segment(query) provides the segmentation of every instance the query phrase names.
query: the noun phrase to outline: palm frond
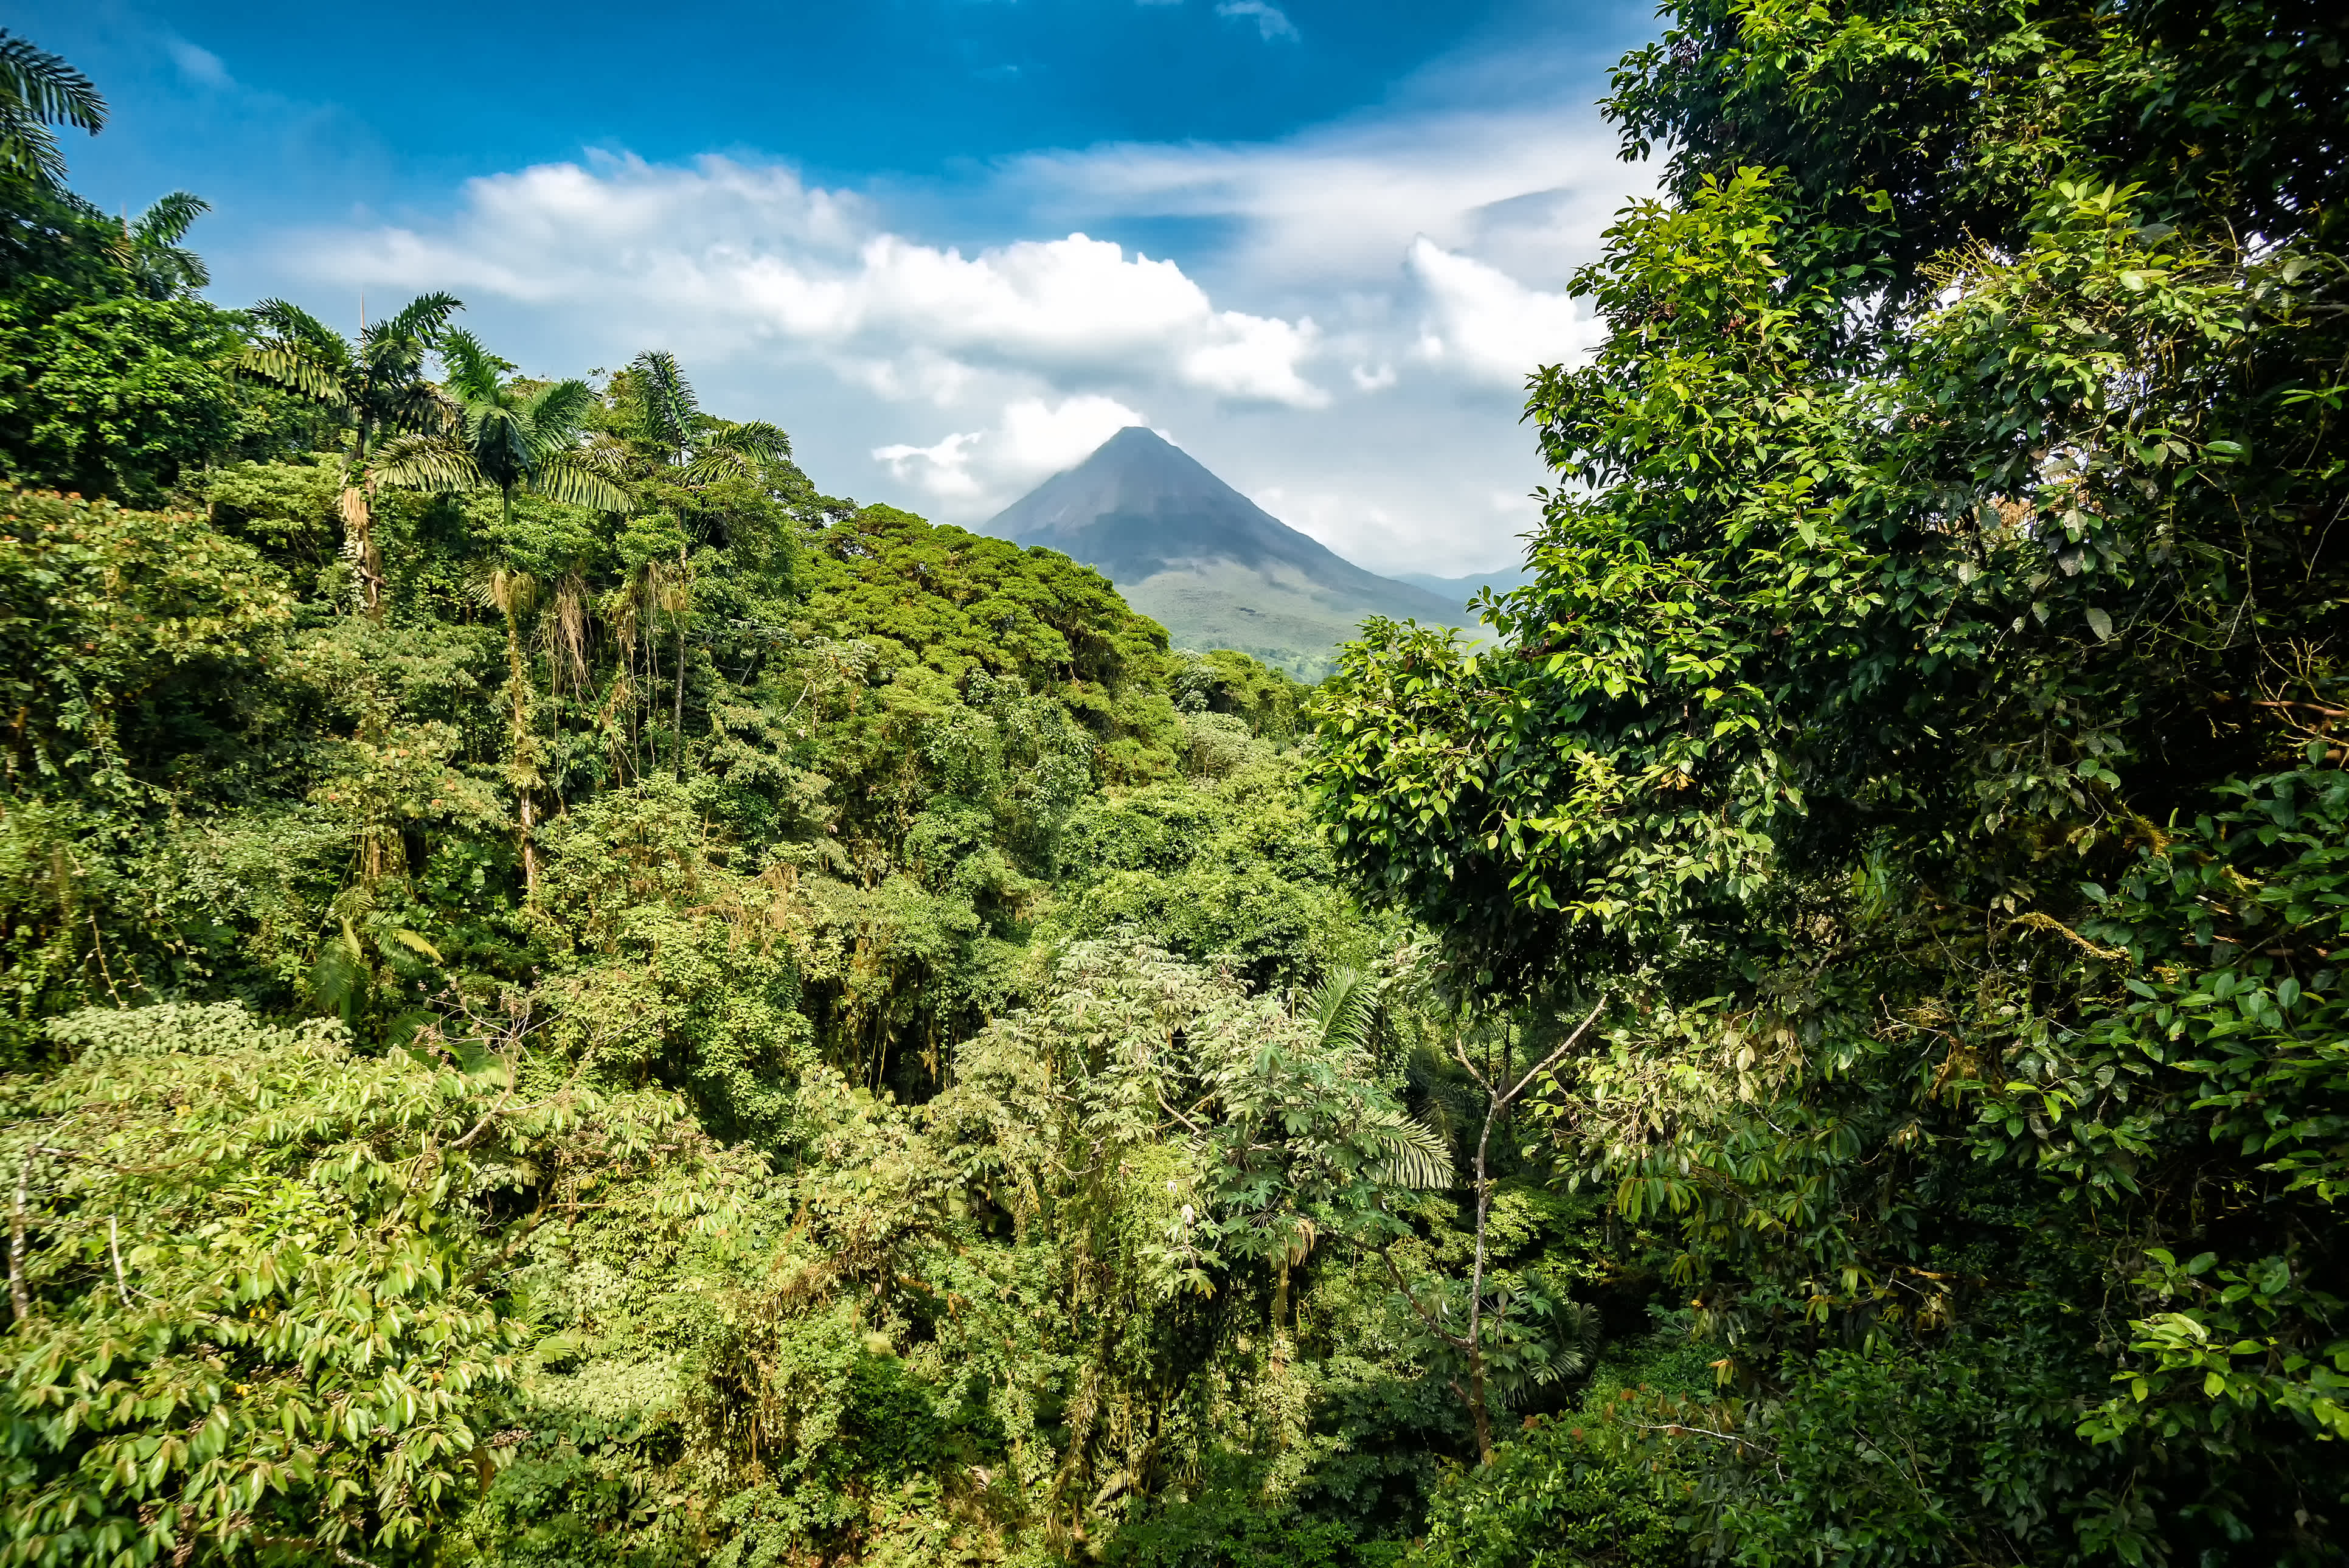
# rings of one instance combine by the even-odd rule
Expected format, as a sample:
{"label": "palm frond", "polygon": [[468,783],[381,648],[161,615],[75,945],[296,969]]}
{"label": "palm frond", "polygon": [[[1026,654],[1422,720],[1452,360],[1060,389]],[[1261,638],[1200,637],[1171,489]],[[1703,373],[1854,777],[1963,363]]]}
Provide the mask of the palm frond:
{"label": "palm frond", "polygon": [[702,487],[726,478],[749,478],[757,472],[757,460],[741,453],[725,450],[699,452],[677,473],[688,487]]}
{"label": "palm frond", "polygon": [[320,947],[313,965],[309,982],[313,1000],[326,1011],[349,1018],[362,1001],[369,981],[359,940],[347,918],[338,933],[331,935]]}
{"label": "palm frond", "polygon": [[0,28],[0,101],[44,122],[67,124],[95,135],[103,128],[109,108],[89,78],[59,57],[41,49],[22,37]]}
{"label": "palm frond", "polygon": [[51,125],[65,124],[96,134],[104,125],[108,108],[88,77],[58,57],[43,50],[21,37],[0,29],[0,172],[53,189],[62,184],[67,170]]}
{"label": "palm frond", "polygon": [[598,395],[586,382],[574,378],[548,384],[530,396],[519,410],[544,450],[569,447],[585,428]]}
{"label": "palm frond", "polygon": [[461,410],[441,389],[419,381],[384,390],[374,403],[379,427],[387,432],[445,433],[456,426]]}
{"label": "palm frond", "polygon": [[686,450],[701,416],[697,397],[672,353],[655,349],[639,355],[630,367],[637,381],[647,431],[674,459]]}
{"label": "palm frond", "polygon": [[460,299],[444,292],[433,292],[415,297],[398,311],[368,329],[371,335],[378,334],[384,338],[415,342],[430,347],[440,337],[451,315],[464,308]]}
{"label": "palm frond", "polygon": [[704,444],[709,447],[765,459],[789,459],[792,451],[790,438],[781,428],[765,421],[750,421],[729,426]]}
{"label": "palm frond", "polygon": [[450,328],[441,334],[435,346],[446,368],[446,384],[456,396],[468,402],[494,399],[502,387],[502,370],[510,367],[464,328]]}
{"label": "palm frond", "polygon": [[566,461],[573,462],[617,484],[625,484],[629,473],[629,455],[625,448],[600,438],[584,445],[570,449],[563,454]]}
{"label": "palm frond", "polygon": [[209,202],[183,190],[171,192],[150,204],[130,226],[131,238],[141,246],[169,247],[177,245],[198,218],[212,211]]}
{"label": "palm frond", "polygon": [[404,928],[396,928],[389,932],[390,938],[402,946],[437,963],[446,963],[441,954],[435,945],[419,933]]}
{"label": "palm frond", "polygon": [[175,246],[161,248],[160,253],[149,258],[146,269],[155,286],[171,295],[186,295],[208,286],[211,282],[209,268],[195,251]]}
{"label": "palm frond", "polygon": [[322,362],[305,346],[281,341],[247,346],[238,356],[237,368],[321,403],[336,407],[347,407],[351,401],[336,366]]}
{"label": "palm frond", "polygon": [[544,459],[529,478],[530,488],[551,500],[608,511],[624,512],[633,510],[633,498],[626,488],[591,467],[578,453],[564,452]]}
{"label": "palm frond", "polygon": [[340,366],[350,364],[350,346],[341,335],[302,307],[274,297],[259,301],[246,312],[262,329],[283,344],[305,347],[319,357]]}
{"label": "palm frond", "polygon": [[1345,967],[1334,969],[1310,996],[1307,1003],[1326,1050],[1368,1052],[1372,1046],[1381,995],[1379,985],[1358,969]]}
{"label": "palm frond", "polygon": [[369,469],[371,481],[378,487],[428,493],[458,493],[481,488],[487,480],[471,453],[444,435],[408,434],[388,438],[378,449]]}
{"label": "palm frond", "polygon": [[523,482],[547,455],[506,389],[502,388],[486,397],[469,397],[461,407],[460,438],[487,481],[503,490]]}
{"label": "palm frond", "polygon": [[0,172],[54,191],[61,188],[66,173],[65,161],[56,138],[47,126],[6,104],[0,102]]}
{"label": "palm frond", "polygon": [[725,427],[706,437],[696,449],[691,460],[685,465],[682,477],[688,485],[701,486],[730,477],[755,478],[763,463],[790,456],[790,438],[781,429],[762,420]]}
{"label": "palm frond", "polygon": [[1377,1108],[1368,1114],[1357,1135],[1372,1156],[1365,1171],[1373,1180],[1414,1190],[1441,1191],[1453,1185],[1454,1168],[1449,1143],[1441,1134],[1396,1108]]}

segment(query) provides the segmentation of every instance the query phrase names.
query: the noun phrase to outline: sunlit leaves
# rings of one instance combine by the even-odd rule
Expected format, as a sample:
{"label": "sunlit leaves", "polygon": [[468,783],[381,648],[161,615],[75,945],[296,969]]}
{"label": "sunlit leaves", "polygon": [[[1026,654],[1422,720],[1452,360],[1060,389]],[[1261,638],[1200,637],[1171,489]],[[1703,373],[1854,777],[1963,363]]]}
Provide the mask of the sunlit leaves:
{"label": "sunlit leaves", "polygon": [[353,1055],[331,1023],[274,1030],[231,1006],[81,1013],[54,1026],[78,1058],[60,1075],[0,1083],[0,1152],[35,1205],[22,1275],[27,1305],[8,1334],[5,1441],[10,1490],[0,1560],[19,1563],[146,1563],[288,1542],[316,1551],[406,1549],[471,1483],[481,1439],[468,1414],[481,1393],[508,1378],[522,1330],[489,1282],[541,1222],[575,1211],[596,1181],[688,1169],[698,1181],[666,1189],[664,1207],[683,1222],[725,1203],[729,1174],[677,1104],[657,1096],[603,1097],[508,1054],[470,1070],[424,1050],[372,1059]]}

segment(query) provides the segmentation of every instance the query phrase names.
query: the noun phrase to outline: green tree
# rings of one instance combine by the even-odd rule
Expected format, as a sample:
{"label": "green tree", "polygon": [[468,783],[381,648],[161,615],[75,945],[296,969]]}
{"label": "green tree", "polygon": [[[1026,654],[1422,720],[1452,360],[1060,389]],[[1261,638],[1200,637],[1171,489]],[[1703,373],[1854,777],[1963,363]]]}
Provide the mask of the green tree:
{"label": "green tree", "polygon": [[519,379],[427,297],[351,341],[279,304],[249,318],[202,304],[183,197],[128,223],[24,180],[0,180],[0,455],[17,481],[175,500],[151,511],[33,490],[0,506],[0,1197],[14,1270],[0,1323],[0,1563],[949,1563],[1313,1561],[1388,1568],[1406,1553],[1445,1460],[1475,1457],[1464,1360],[1397,1299],[1381,1253],[1446,1323],[1476,1298],[1488,1403],[1531,1415],[1560,1402],[1569,1346],[1528,1308],[1599,1274],[1585,1203],[1542,1192],[1521,1097],[1471,1178],[1473,1073],[1402,1049],[1377,997],[1407,922],[1363,913],[1299,793],[1300,687],[1228,650],[1183,657],[1098,574],[1061,557],[818,493],[777,428],[709,415],[670,356],[644,355],[601,390]]}
{"label": "green tree", "polygon": [[369,614],[380,614],[386,578],[367,497],[371,459],[384,438],[440,431],[452,421],[453,411],[424,375],[428,356],[438,346],[461,301],[442,292],[415,297],[390,316],[363,326],[357,340],[347,339],[303,309],[279,299],[264,299],[248,313],[263,335],[243,348],[239,368],[340,416],[352,432],[347,471],[338,508],[345,528],[345,551],[357,577],[362,603]]}
{"label": "green tree", "polygon": [[0,297],[0,468],[12,482],[50,487],[152,504],[179,484],[186,471],[212,461],[266,428],[267,415],[242,399],[227,370],[241,346],[242,323],[195,296],[208,277],[199,257],[180,243],[206,204],[183,191],[164,197],[134,222],[118,220],[68,191],[35,181],[0,178],[0,262],[9,280]]}
{"label": "green tree", "polygon": [[628,511],[632,503],[615,462],[585,443],[595,395],[586,383],[576,378],[543,383],[506,377],[514,366],[492,354],[469,333],[454,328],[440,335],[437,346],[446,366],[446,391],[454,406],[447,432],[395,437],[381,448],[372,471],[376,483],[446,494],[489,488],[498,492],[504,519],[512,525],[513,495],[523,489],[560,501],[615,511]]}
{"label": "green tree", "polygon": [[[638,356],[614,390],[619,426],[631,448],[640,501],[649,509],[663,504],[698,521],[714,488],[728,480],[757,481],[771,466],[790,459],[790,439],[780,428],[763,422],[735,424],[708,416],[673,355],[655,349]],[[639,586],[648,631],[658,614],[667,613],[675,636],[671,727],[675,748],[674,770],[682,778],[685,762],[684,706],[687,679],[687,640],[694,599],[695,576],[688,538],[679,539],[676,562],[647,560]]]}
{"label": "green tree", "polygon": [[233,1005],[81,1012],[50,1026],[74,1063],[55,1077],[0,1078],[0,1140],[14,1191],[8,1276],[12,1317],[0,1433],[9,1526],[0,1560],[20,1564],[346,1561],[378,1548],[407,1553],[502,1456],[471,1422],[487,1393],[511,1377],[521,1324],[484,1281],[539,1228],[595,1183],[654,1178],[677,1220],[719,1213],[750,1167],[715,1150],[674,1101],[657,1093],[602,1097],[500,1040],[465,1037],[376,1060],[354,1055],[337,1023],[270,1028]]}
{"label": "green tree", "polygon": [[150,298],[164,299],[191,297],[211,283],[210,273],[199,254],[180,243],[197,220],[211,210],[209,203],[185,191],[173,192],[150,204],[137,221],[127,223],[122,236],[125,264],[139,279]]}
{"label": "green tree", "polygon": [[[1950,1528],[2001,1532],[2017,1559],[2254,1551],[2271,1561],[2337,1562],[2344,1341],[2336,1291],[2344,1253],[2320,1090],[2337,1069],[2332,909],[2315,896],[2338,776],[2346,558],[2339,549],[2344,169],[2334,143],[2349,69],[2340,17],[2287,5],[2003,8],[1702,1],[1674,7],[1664,40],[1625,59],[1610,105],[1631,152],[1670,146],[1662,197],[1628,209],[1576,284],[1610,327],[1592,364],[1539,373],[1527,408],[1559,480],[1532,554],[1538,580],[1495,603],[1493,647],[1375,625],[1330,688],[1318,784],[1341,860],[1448,938],[1464,967],[1514,988],[1618,985],[1630,1007],[1550,1111],[1560,1160],[1617,1193],[1624,1220],[1675,1225],[1698,1329],[1721,1351],[1728,1430],[1784,1456],[1807,1442],[1798,1388],[1825,1339],[1866,1349],[1875,1449],[1891,1453],[1934,1422],[1911,1363],[2037,1364],[2065,1390],[2016,1385],[1902,1489],[1838,1491],[1830,1467],[1730,1466],[1707,1504],[1725,1551],[1762,1561],[1832,1538],[1838,1562],[1920,1560]],[[2066,1444],[2007,1443],[2053,1401],[2092,1414]],[[2012,1492],[1959,1480],[2019,1464]]]}
{"label": "green tree", "polygon": [[706,414],[673,354],[653,349],[636,356],[614,390],[621,428],[639,452],[641,468],[648,477],[660,477],[691,487],[705,486],[724,477],[755,477],[763,464],[791,457],[791,443],[783,430],[764,422],[732,423]]}
{"label": "green tree", "polygon": [[1561,1315],[1579,1323],[1580,1315],[1552,1301],[1522,1280],[1497,1291],[1489,1281],[1493,1202],[1496,1187],[1495,1132],[1505,1125],[1516,1103],[1583,1043],[1607,1006],[1604,999],[1540,1057],[1522,1067],[1515,1055],[1516,1032],[1505,1027],[1485,1032],[1498,1037],[1499,1051],[1473,1051],[1465,1030],[1447,1030],[1444,1047],[1482,1099],[1469,1184],[1472,1223],[1468,1279],[1456,1294],[1444,1290],[1430,1302],[1389,1262],[1397,1290],[1433,1338],[1458,1356],[1465,1381],[1451,1383],[1470,1413],[1480,1463],[1490,1466],[1495,1458],[1490,1415],[1496,1384],[1518,1393],[1526,1385],[1582,1369],[1579,1351],[1557,1356],[1541,1339],[1539,1318]]}

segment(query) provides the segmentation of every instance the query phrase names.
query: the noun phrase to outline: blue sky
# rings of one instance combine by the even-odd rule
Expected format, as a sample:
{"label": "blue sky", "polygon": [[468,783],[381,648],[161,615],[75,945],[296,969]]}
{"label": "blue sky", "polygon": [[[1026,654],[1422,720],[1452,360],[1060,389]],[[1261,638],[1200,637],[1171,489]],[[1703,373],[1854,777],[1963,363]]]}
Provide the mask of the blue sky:
{"label": "blue sky", "polygon": [[466,298],[471,325],[535,373],[581,373],[657,346],[678,351],[714,409],[785,424],[819,485],[974,523],[1126,421],[1156,425],[1284,518],[1377,570],[1475,571],[1508,559],[1543,475],[1515,418],[1526,369],[1588,349],[1591,324],[1560,291],[1618,205],[1647,189],[1592,108],[1613,59],[1653,26],[1647,6],[1496,0],[874,0],[861,5],[491,7],[401,22],[383,8],[19,0],[9,26],[89,71],[113,105],[109,131],[68,147],[77,187],[110,207],[190,188],[217,209],[198,231],[224,304],[282,294],[338,320],[370,301],[444,286]]}

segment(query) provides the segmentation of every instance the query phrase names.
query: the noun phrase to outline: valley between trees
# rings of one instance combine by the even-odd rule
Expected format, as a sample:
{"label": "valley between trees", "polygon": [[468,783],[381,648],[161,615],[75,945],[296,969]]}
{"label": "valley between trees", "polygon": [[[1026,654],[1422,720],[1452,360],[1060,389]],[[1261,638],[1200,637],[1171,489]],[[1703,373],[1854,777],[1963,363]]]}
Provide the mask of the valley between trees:
{"label": "valley between trees", "polygon": [[822,493],[777,425],[718,418],[666,353],[585,380],[527,377],[429,294],[347,336],[289,304],[213,305],[184,192],[125,220],[70,193],[62,152],[106,108],[69,63],[0,36],[0,1182],[8,1208],[0,1562],[14,1563],[1423,1565],[2330,1564],[2349,1557],[2349,1042],[2344,397],[2349,397],[2349,22],[2287,4],[2003,6],[1687,0],[1619,67],[1608,113],[1667,173],[1576,284],[1610,328],[1594,362],[1531,377],[1527,419],[1557,474],[1526,585],[1491,603],[1491,641],[1374,620],[1313,689],[1233,652],[1186,653],[1070,560]]}

